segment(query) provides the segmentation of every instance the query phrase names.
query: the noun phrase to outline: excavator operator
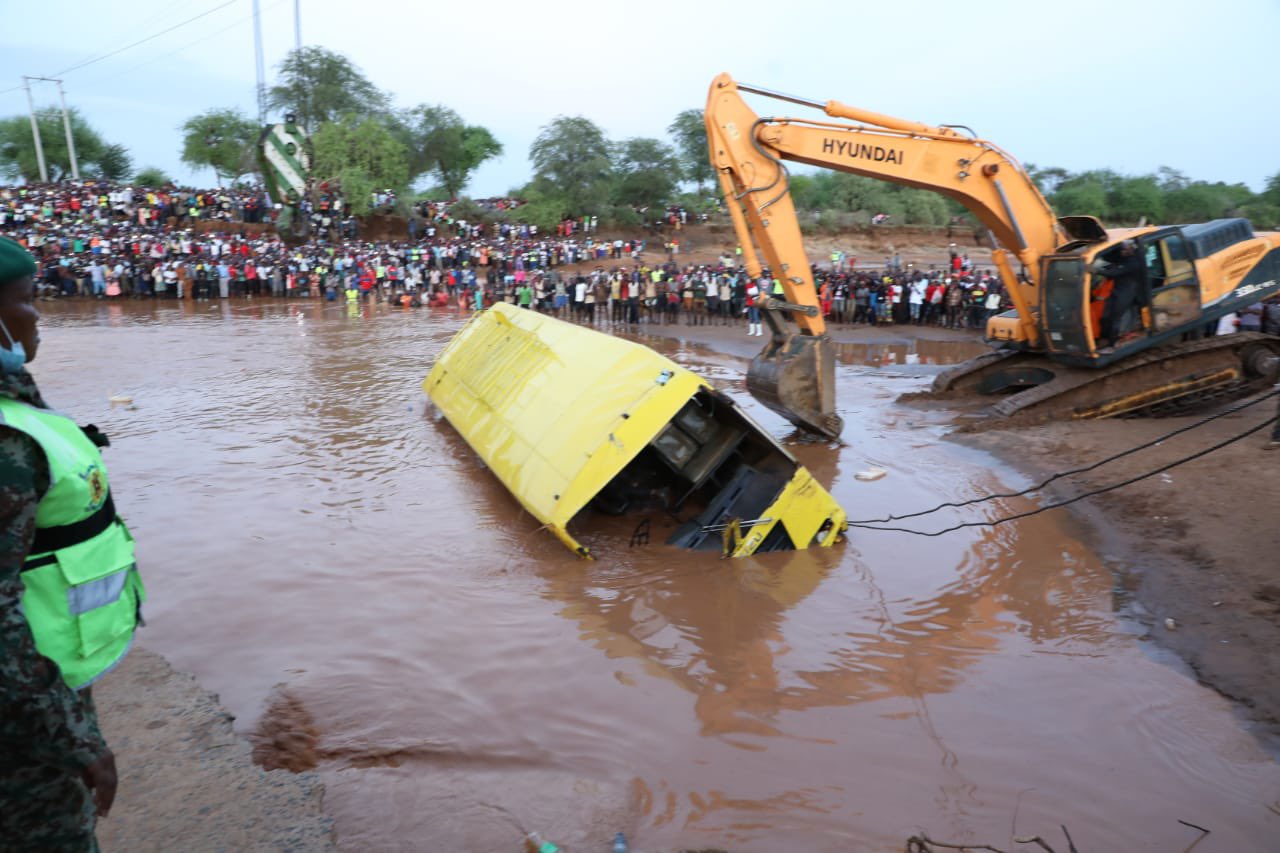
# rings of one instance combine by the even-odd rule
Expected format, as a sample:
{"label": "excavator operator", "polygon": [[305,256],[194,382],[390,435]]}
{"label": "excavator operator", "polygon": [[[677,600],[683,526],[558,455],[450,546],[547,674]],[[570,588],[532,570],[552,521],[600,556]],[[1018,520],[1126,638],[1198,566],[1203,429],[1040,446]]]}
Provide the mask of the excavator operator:
{"label": "excavator operator", "polygon": [[1119,249],[1119,254],[1110,258],[1101,258],[1093,264],[1091,271],[1095,276],[1110,279],[1113,283],[1101,318],[1101,347],[1111,347],[1137,326],[1139,309],[1145,289],[1146,279],[1145,263],[1134,240],[1124,240]]}

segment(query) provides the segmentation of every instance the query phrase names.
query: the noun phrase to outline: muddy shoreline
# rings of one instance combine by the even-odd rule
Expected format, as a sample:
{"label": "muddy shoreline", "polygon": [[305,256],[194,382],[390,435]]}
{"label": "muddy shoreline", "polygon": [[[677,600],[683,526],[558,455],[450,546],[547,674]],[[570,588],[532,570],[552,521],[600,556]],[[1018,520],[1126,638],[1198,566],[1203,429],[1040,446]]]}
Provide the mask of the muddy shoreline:
{"label": "muddy shoreline", "polygon": [[[1080,520],[1116,578],[1114,601],[1118,612],[1132,620],[1141,637],[1176,655],[1198,681],[1233,701],[1269,753],[1280,758],[1280,662],[1274,652],[1280,642],[1280,580],[1275,573],[1280,534],[1275,518],[1280,496],[1280,461],[1261,449],[1270,430],[1266,428],[1210,454],[1136,483],[1074,503],[1069,509]],[[1228,405],[1199,417],[1053,424],[956,436],[960,442],[984,449],[1037,480],[1059,471],[1087,464],[1197,422]],[[1045,500],[1063,500],[1137,476],[1245,432],[1275,415],[1274,400],[1267,400],[1096,470],[1052,485],[1044,493]]]}
{"label": "muddy shoreline", "polygon": [[313,773],[266,772],[253,762],[249,742],[232,730],[233,719],[216,695],[202,688],[191,675],[174,670],[164,658],[144,648],[135,648],[120,666],[93,688],[102,730],[116,757],[120,783],[112,814],[98,823],[97,835],[103,851],[170,850],[177,840],[184,850],[333,850],[332,820],[322,812],[323,786]]}
{"label": "muddy shoreline", "polygon": [[[1140,637],[1177,656],[1196,679],[1236,703],[1257,737],[1272,755],[1280,756],[1280,656],[1280,579],[1275,570],[1280,544],[1280,528],[1275,519],[1280,497],[1280,454],[1262,451],[1269,432],[1264,430],[1165,473],[1053,511],[1070,511],[1115,574],[1115,609],[1133,624]],[[1235,405],[1237,401],[1192,417],[1056,423],[950,434],[950,439],[985,451],[1027,476],[1029,484],[1149,441]],[[1275,415],[1275,400],[1268,400],[1084,475],[1055,482],[1043,494],[1043,502],[1059,501],[1133,477],[1244,432]],[[836,344],[885,348],[908,342],[980,342],[979,332],[922,327],[837,327],[828,330]],[[643,332],[676,337],[737,355],[754,356],[760,338],[746,338],[741,327],[655,326]],[[947,404],[914,402],[904,405],[936,408]]]}

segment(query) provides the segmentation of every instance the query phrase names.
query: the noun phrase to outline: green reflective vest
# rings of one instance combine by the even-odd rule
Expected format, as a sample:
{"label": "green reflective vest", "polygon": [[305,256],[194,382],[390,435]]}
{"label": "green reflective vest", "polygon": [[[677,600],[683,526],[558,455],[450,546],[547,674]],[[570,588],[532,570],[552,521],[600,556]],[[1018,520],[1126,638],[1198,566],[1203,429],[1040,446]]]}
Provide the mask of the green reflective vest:
{"label": "green reflective vest", "polygon": [[39,443],[48,461],[51,486],[37,507],[35,540],[21,572],[24,586],[22,606],[39,652],[57,663],[67,684],[75,690],[89,685],[121,660],[132,642],[145,592],[135,564],[133,538],[114,510],[105,467],[97,448],[71,418],[7,398],[0,398],[0,417],[6,425],[26,433]]}

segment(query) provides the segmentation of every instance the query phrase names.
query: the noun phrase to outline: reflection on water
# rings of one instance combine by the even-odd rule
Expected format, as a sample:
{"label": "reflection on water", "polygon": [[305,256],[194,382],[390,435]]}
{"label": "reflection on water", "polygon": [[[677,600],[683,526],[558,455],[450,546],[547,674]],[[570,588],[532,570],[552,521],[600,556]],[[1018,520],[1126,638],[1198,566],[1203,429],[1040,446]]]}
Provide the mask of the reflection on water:
{"label": "reflection on water", "polygon": [[904,365],[944,365],[957,364],[988,352],[989,348],[980,341],[968,340],[943,340],[913,339],[900,341],[856,343],[846,342],[835,342],[837,358],[841,364],[875,366]]}
{"label": "reflection on water", "polygon": [[[1018,833],[1051,832],[1065,822],[1081,849],[1182,849],[1187,842],[1179,816],[1212,827],[1220,849],[1264,850],[1276,827],[1265,803],[1280,799],[1280,773],[1238,727],[1225,703],[1171,667],[1148,659],[1112,617],[1109,573],[1066,517],[1055,513],[932,539],[856,531],[846,547],[729,561],[659,545],[632,549],[602,526],[587,543],[601,560],[579,562],[523,512],[449,426],[426,409],[418,383],[461,320],[456,313],[266,301],[230,304],[43,306],[47,327],[36,374],[51,401],[113,435],[108,455],[121,509],[135,530],[151,597],[144,641],[216,691],[249,732],[273,695],[306,723],[342,845],[350,849],[519,849],[518,822],[573,850],[602,849],[621,828],[639,849],[896,850],[913,831],[1000,845],[1017,810]],[[857,518],[973,497],[1020,481],[984,455],[939,441],[939,427],[892,405],[903,381],[866,370],[870,349],[841,345],[840,395],[846,406],[846,447],[821,443],[791,447]],[[672,343],[672,356],[734,388],[745,362]],[[905,343],[902,358],[961,360],[960,344]],[[787,426],[740,394],[751,414],[780,436]],[[890,473],[871,485],[851,476],[870,462]],[[137,409],[110,409],[109,394],[130,394]],[[1024,499],[984,510],[991,515],[1030,508]]]}

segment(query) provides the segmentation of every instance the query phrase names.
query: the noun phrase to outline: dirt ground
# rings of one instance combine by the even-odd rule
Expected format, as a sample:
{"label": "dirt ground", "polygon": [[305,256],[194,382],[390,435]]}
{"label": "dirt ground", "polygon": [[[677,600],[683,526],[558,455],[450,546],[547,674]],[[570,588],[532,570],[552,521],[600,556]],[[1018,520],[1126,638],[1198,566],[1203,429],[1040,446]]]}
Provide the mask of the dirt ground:
{"label": "dirt ground", "polygon": [[191,676],[176,671],[160,656],[139,647],[93,689],[103,732],[116,757],[120,780],[117,796],[111,815],[99,821],[97,835],[103,851],[208,850],[267,851],[308,851],[333,849],[330,820],[321,812],[323,788],[314,775],[264,771],[253,762],[249,744],[232,730],[233,718],[219,705],[217,696],[201,688]]}
{"label": "dirt ground", "polygon": [[[926,269],[943,266],[949,259],[949,249],[968,255],[975,265],[990,267],[991,251],[983,235],[976,235],[970,227],[868,226],[837,235],[823,234],[806,235],[804,241],[809,257],[820,266],[829,266],[832,251],[844,252],[846,263],[856,263],[856,269],[876,269],[882,267],[896,254],[904,265],[912,265]],[[724,252],[732,257],[737,243],[731,226],[713,224],[690,227],[681,232],[669,232],[681,242],[679,261],[692,263],[712,263]],[[650,255],[661,254],[662,237],[650,241]]]}

